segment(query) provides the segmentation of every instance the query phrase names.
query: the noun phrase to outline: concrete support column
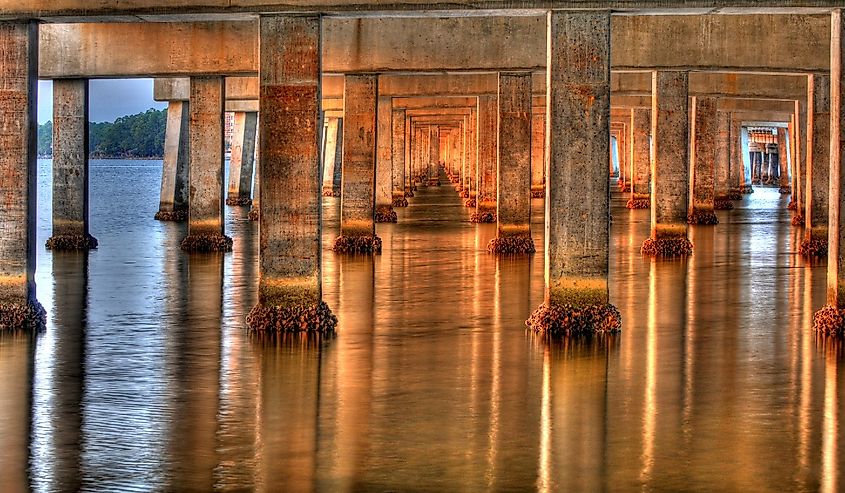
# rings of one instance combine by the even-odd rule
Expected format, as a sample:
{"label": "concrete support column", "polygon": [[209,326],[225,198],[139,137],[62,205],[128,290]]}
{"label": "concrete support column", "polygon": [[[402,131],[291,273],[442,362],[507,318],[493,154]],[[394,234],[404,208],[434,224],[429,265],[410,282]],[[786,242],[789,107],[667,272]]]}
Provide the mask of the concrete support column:
{"label": "concrete support column", "polygon": [[534,113],[532,116],[531,141],[531,198],[541,198],[545,197],[545,115],[541,113]]}
{"label": "concrete support column", "polygon": [[405,175],[406,165],[405,161],[406,133],[406,110],[402,109],[393,109],[391,117],[391,127],[392,137],[391,141],[392,185],[392,207],[408,207],[408,202],[405,196],[406,192],[406,180]]}
{"label": "concrete support column", "polygon": [[388,97],[379,97],[377,101],[377,153],[375,193],[375,222],[397,222],[397,215],[392,206],[393,198],[392,130],[392,99]]}
{"label": "concrete support column", "polygon": [[808,114],[807,132],[808,138],[804,213],[805,225],[804,239],[799,247],[799,253],[805,257],[827,257],[828,245],[828,203],[831,147],[830,146],[830,101],[831,87],[829,75],[814,74],[808,76]]}
{"label": "concrete support column", "polygon": [[631,112],[629,130],[631,174],[631,197],[626,205],[630,209],[648,209],[650,205],[650,160],[651,110],[643,108],[633,108]]}
{"label": "concrete support column", "polygon": [[740,194],[749,194],[754,192],[753,187],[753,167],[754,163],[750,151],[751,145],[748,127],[740,125],[739,133],[740,137],[740,143],[741,177],[742,175],[740,190]]}
{"label": "concrete support column", "polygon": [[476,211],[471,215],[470,222],[496,222],[496,199],[497,193],[496,186],[497,180],[496,176],[497,164],[497,97],[493,95],[478,96],[478,154]]}
{"label": "concrete support column", "polygon": [[740,118],[735,114],[731,114],[729,150],[730,156],[729,189],[728,195],[731,200],[741,200],[742,196],[742,191],[744,171],[743,172],[744,162],[742,154],[741,138],[742,128],[742,123]]}
{"label": "concrete support column", "polygon": [[[255,191],[251,204],[250,210],[248,214],[248,219],[251,221],[258,221],[260,217],[260,196],[259,192],[260,180],[260,169],[259,162],[260,156],[256,156],[256,164],[254,172],[254,182],[253,186]],[[258,140],[256,145],[259,145]]]}
{"label": "concrete support column", "polygon": [[627,125],[623,124],[616,125],[617,131],[611,133],[616,141],[616,163],[618,170],[618,182],[619,188],[622,193],[631,193],[631,181],[628,160],[629,151],[628,150],[627,140],[628,134]]}
{"label": "concrete support column", "polygon": [[642,253],[657,257],[685,256],[692,254],[692,245],[687,236],[689,173],[689,126],[688,71],[654,71],[652,77],[652,133],[654,137],[651,162],[651,234],[641,248]]}
{"label": "concrete support column", "polygon": [[260,135],[259,170],[260,181],[258,191],[262,206],[260,221],[258,303],[247,316],[247,325],[253,330],[288,332],[315,331],[333,333],[337,320],[321,297],[321,194],[319,136],[320,128],[321,19],[319,15],[285,16],[259,16],[260,63],[259,82]]}
{"label": "concrete support column", "polygon": [[717,98],[696,96],[692,98],[690,125],[691,142],[690,157],[690,196],[688,216],[688,224],[714,225],[719,223],[714,211],[715,185],[715,165],[717,153]]}
{"label": "concrete support column", "polygon": [[185,221],[188,216],[188,187],[190,154],[189,125],[190,117],[188,101],[169,101],[165,133],[164,152],[159,210],[155,216],[155,220],[170,221]]}
{"label": "concrete support column", "polygon": [[374,209],[375,179],[377,152],[377,108],[378,76],[374,74],[345,75],[344,102],[344,135],[340,235],[334,242],[334,251],[338,253],[353,253],[368,254],[381,252],[381,239],[375,235]]}
{"label": "concrete support column", "polygon": [[607,164],[610,141],[610,11],[552,11],[548,14],[546,147],[548,159],[548,171],[546,183],[545,246],[545,300],[526,323],[533,330],[551,335],[617,331],[621,325],[620,313],[609,302],[608,280],[609,244],[609,170]]}
{"label": "concrete support column", "polygon": [[0,300],[0,330],[42,330],[46,323],[46,312],[37,300],[34,277],[36,265],[35,244],[36,239],[37,181],[37,112],[38,28],[36,22],[0,23],[0,90],[0,136],[4,145],[0,157],[0,202],[3,206],[0,216]]}
{"label": "concrete support column", "polygon": [[492,239],[487,246],[489,252],[499,254],[514,254],[535,253],[535,248],[530,229],[530,205],[532,138],[532,113],[531,72],[503,73],[498,74],[498,86],[497,187],[497,237]]}
{"label": "concrete support column", "polygon": [[441,159],[441,128],[436,125],[429,126],[428,149],[427,174],[429,186],[440,186],[439,172]]}
{"label": "concrete support column", "polygon": [[406,197],[413,197],[416,188],[413,171],[413,164],[415,159],[414,148],[414,130],[411,123],[411,119],[406,112],[405,125],[405,185],[404,183]]}
{"label": "concrete support column", "polygon": [[792,225],[799,226],[803,226],[805,221],[804,214],[806,176],[805,175],[807,167],[807,138],[808,124],[807,114],[807,105],[806,101],[796,101],[794,115],[794,129],[793,140],[795,152],[794,163],[794,170],[793,175],[795,180],[793,184],[793,195],[789,208],[795,211],[792,220]]}
{"label": "concrete support column", "polygon": [[477,179],[478,171],[477,167],[478,157],[478,116],[477,109],[473,108],[470,112],[468,120],[468,136],[466,144],[466,170],[463,179],[464,187],[460,197],[465,199],[464,206],[471,208],[475,208],[477,204]]}
{"label": "concrete support column", "polygon": [[845,198],[842,188],[845,182],[845,127],[845,16],[842,9],[837,9],[832,12],[831,23],[830,105],[829,136],[830,178],[829,182],[829,246],[827,272],[827,305],[813,315],[814,329],[821,332],[839,336],[845,333]]}
{"label": "concrete support column", "polygon": [[716,117],[716,130],[715,176],[715,187],[714,210],[730,210],[734,208],[733,202],[730,197],[730,152],[731,130],[731,114],[727,112],[717,112]]}
{"label": "concrete support column", "polygon": [[224,234],[223,204],[224,172],[224,120],[225,84],[223,76],[209,76],[207,77],[192,77],[190,83],[190,182],[188,236],[182,241],[181,248],[186,251],[232,251],[232,239]]}
{"label": "concrete support column", "polygon": [[328,118],[325,133],[325,145],[323,159],[323,165],[322,196],[340,196],[340,189],[334,187],[334,179],[336,159],[338,148],[340,122],[340,118]]}
{"label": "concrete support column", "polygon": [[778,157],[779,179],[778,183],[779,187],[779,193],[784,194],[791,194],[789,170],[789,145],[787,129],[785,128],[777,128],[778,152]]}
{"label": "concrete support column", "polygon": [[53,234],[46,243],[47,249],[60,250],[88,250],[97,247],[97,240],[89,234],[88,205],[89,207],[88,124],[88,110],[89,92],[87,79],[64,79],[53,81],[53,191],[52,198]]}
{"label": "concrete support column", "polygon": [[252,188],[257,126],[257,112],[235,112],[234,117],[234,128],[231,152],[229,180],[226,204],[234,206],[250,205],[252,197]]}

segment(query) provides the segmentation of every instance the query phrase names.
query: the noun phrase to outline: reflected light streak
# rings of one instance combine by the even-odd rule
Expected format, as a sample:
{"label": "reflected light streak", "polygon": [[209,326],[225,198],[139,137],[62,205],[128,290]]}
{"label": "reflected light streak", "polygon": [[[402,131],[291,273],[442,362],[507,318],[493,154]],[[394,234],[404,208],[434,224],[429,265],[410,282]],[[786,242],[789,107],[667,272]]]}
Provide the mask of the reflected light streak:
{"label": "reflected light streak", "polygon": [[500,300],[501,292],[501,261],[497,259],[494,284],[494,314],[495,318],[493,338],[493,355],[491,369],[491,393],[490,416],[489,446],[487,457],[487,466],[486,477],[488,488],[492,488],[495,477],[499,427],[500,401],[500,369],[501,343],[501,304]]}
{"label": "reflected light streak", "polygon": [[538,491],[543,492],[551,491],[551,482],[550,478],[551,464],[551,417],[550,361],[549,346],[545,345],[543,353],[542,374],[542,388],[540,426],[540,449],[539,466],[537,486]]}
{"label": "reflected light streak", "polygon": [[[834,347],[830,347],[825,359],[825,379],[824,406],[822,430],[821,485],[821,492],[838,492],[838,465],[837,461],[838,455],[838,411],[837,394],[838,380],[836,354]],[[827,341],[829,345],[840,341]]]}
{"label": "reflected light streak", "polygon": [[644,403],[643,429],[642,433],[643,445],[640,479],[643,484],[651,480],[654,458],[654,439],[656,416],[656,356],[657,332],[656,261],[652,260],[650,265],[649,280],[648,328],[646,350],[646,391]]}
{"label": "reflected light streak", "polygon": [[[798,453],[799,467],[803,477],[807,477],[810,464],[810,446],[812,394],[812,368],[813,350],[811,338],[805,329],[802,333],[801,362],[801,388],[799,418],[799,449]],[[804,267],[804,319],[801,327],[812,327],[812,270],[808,267]]]}

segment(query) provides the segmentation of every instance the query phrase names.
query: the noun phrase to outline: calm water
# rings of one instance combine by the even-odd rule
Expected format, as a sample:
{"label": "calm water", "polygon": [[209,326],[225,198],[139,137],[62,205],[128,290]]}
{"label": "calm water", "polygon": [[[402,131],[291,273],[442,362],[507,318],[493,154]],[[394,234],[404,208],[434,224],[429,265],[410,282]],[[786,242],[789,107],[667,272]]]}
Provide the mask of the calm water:
{"label": "calm water", "polygon": [[[160,491],[209,490],[432,491],[537,490],[778,491],[839,490],[844,445],[839,421],[845,399],[839,380],[843,365],[839,348],[816,339],[810,330],[812,312],[824,302],[824,267],[806,267],[796,254],[798,236],[776,191],[759,189],[732,212],[719,213],[722,225],[690,229],[697,253],[687,261],[653,262],[640,256],[638,248],[648,233],[648,211],[626,211],[623,196],[614,193],[611,247],[611,298],[624,315],[623,333],[611,339],[549,344],[525,334],[523,322],[543,298],[543,257],[498,260],[483,251],[496,226],[473,226],[452,187],[421,190],[395,225],[378,225],[385,253],[372,259],[324,256],[324,297],[341,321],[335,340],[270,342],[247,335],[243,319],[256,300],[257,226],[246,221],[247,208],[227,208],[227,232],[235,238],[233,254],[188,256],[178,249],[186,225],[154,222],[161,169],[157,161],[93,161],[90,226],[101,247],[88,255],[38,252],[38,296],[49,312],[48,331],[38,336],[0,335],[0,491]],[[49,160],[40,167],[39,245],[50,236]],[[336,236],[339,199],[325,200],[325,246]],[[542,248],[542,201],[535,201],[534,240]]]}

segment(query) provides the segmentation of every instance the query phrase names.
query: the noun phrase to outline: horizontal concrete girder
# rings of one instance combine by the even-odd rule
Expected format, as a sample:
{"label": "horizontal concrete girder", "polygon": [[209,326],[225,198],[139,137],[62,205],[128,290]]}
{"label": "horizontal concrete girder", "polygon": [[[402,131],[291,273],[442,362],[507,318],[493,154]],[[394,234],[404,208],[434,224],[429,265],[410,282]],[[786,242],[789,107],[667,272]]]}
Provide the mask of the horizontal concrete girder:
{"label": "horizontal concrete girder", "polygon": [[[543,70],[546,62],[546,17],[542,15],[503,17],[373,17],[359,18],[327,17],[323,22],[323,73],[480,71],[517,70]],[[829,66],[830,15],[779,15],[613,16],[611,36],[611,65],[614,70],[671,69],[741,72],[826,72]],[[215,74],[232,75],[255,75],[257,71],[257,22],[232,22],[53,24],[41,25],[39,75],[43,78],[163,76]]]}

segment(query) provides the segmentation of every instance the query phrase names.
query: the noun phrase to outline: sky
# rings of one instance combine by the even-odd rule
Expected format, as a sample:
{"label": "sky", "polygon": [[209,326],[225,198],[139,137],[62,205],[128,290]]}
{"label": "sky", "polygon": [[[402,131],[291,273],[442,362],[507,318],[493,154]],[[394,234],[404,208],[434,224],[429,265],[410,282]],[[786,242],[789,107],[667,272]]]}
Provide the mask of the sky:
{"label": "sky", "polygon": [[[91,79],[89,85],[89,121],[94,122],[112,122],[119,117],[143,112],[150,108],[162,109],[167,107],[166,103],[155,102],[152,98],[153,92],[153,79],[113,79],[95,80]],[[53,102],[51,81],[39,81],[38,92],[38,123],[42,124],[52,119]]]}

